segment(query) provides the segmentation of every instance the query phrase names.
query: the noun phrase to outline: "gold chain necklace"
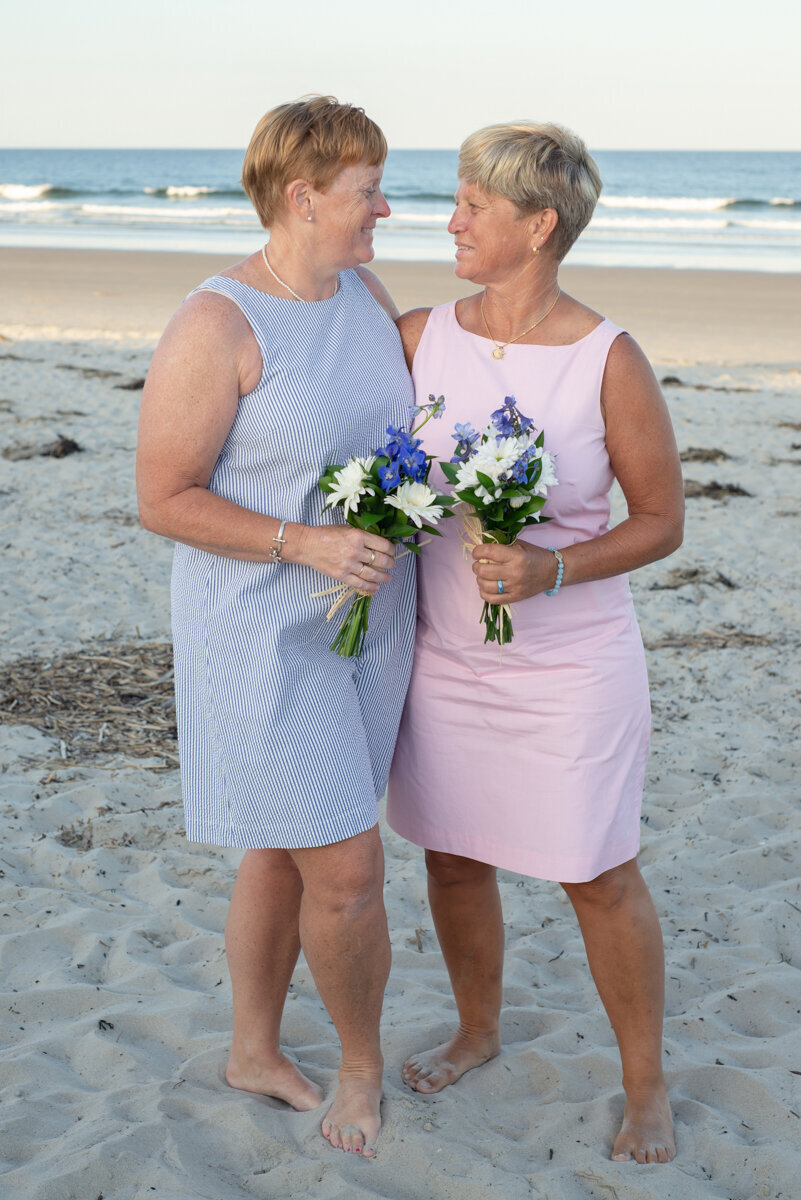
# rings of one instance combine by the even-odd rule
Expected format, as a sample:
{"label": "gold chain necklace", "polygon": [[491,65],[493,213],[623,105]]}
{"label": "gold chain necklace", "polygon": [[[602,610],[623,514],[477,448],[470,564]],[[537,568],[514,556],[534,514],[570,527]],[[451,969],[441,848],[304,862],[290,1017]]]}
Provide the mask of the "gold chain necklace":
{"label": "gold chain necklace", "polygon": [[492,334],[488,325],[484,308],[484,301],[486,293],[482,293],[480,307],[482,319],[487,333],[494,346],[492,357],[497,360],[502,359],[507,346],[516,342],[535,328],[547,318],[553,310],[561,294],[561,289],[557,286],[556,296],[544,314],[537,319],[534,323],[515,337],[504,343],[498,343]]}
{"label": "gold chain necklace", "polygon": [[[276,281],[297,300],[307,304],[307,302],[284,281],[278,276],[271,266],[266,255],[266,249],[263,245],[262,250],[262,256],[266,267],[269,272]],[[336,295],[340,287],[339,277],[337,275],[333,295]]]}

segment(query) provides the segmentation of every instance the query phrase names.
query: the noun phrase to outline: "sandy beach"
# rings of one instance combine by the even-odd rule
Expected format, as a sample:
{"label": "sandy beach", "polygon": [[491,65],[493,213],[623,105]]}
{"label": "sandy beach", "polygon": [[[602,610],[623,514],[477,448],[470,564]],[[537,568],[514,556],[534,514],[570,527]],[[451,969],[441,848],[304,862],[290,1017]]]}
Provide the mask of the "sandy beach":
{"label": "sandy beach", "polygon": [[[446,1035],[455,1011],[427,905],[422,853],[385,829],[388,911],[394,958],[384,1011],[385,1097],[378,1159],[368,1163],[331,1150],[318,1133],[322,1111],[298,1114],[277,1101],[235,1092],[222,1082],[230,1034],[230,991],[221,936],[240,853],[185,842],[174,746],[168,649],[170,546],[138,527],[133,477],[138,397],[156,339],[184,294],[227,262],[198,254],[0,250],[0,863],[4,1132],[0,1149],[0,1192],[5,1200],[307,1200],[485,1200],[797,1200],[801,1170],[801,881],[799,847],[798,541],[801,522],[801,275],[565,268],[563,286],[632,332],[653,362],[670,406],[685,467],[688,510],[685,544],[674,556],[631,577],[651,676],[654,732],[643,809],[641,863],[662,921],[667,961],[665,1064],[676,1123],[678,1158],[669,1167],[610,1162],[608,1156],[624,1105],[616,1046],[592,982],[573,912],[558,886],[503,873],[507,950],[502,1055],[437,1096],[424,1098],[403,1087],[399,1070],[405,1055]],[[301,959],[286,1004],[285,1047],[330,1095],[338,1064],[332,1026]],[[463,286],[440,264],[378,263],[401,309],[455,299]]]}

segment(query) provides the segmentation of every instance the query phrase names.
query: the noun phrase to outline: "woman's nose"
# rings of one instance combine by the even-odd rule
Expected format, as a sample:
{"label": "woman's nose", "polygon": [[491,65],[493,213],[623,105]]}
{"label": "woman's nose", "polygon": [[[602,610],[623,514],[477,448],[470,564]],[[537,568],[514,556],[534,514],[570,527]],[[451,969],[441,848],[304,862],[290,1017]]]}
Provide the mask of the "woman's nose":
{"label": "woman's nose", "polygon": [[464,226],[460,216],[459,210],[457,207],[453,213],[448,224],[448,232],[452,235],[456,233]]}

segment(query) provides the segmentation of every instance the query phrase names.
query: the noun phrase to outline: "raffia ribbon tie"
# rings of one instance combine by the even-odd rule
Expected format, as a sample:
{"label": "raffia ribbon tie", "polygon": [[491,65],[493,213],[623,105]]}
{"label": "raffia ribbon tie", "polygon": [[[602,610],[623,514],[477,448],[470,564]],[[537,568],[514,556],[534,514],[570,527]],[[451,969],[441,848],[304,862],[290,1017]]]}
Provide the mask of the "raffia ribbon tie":
{"label": "raffia ribbon tie", "polygon": [[[460,535],[463,548],[463,555],[465,559],[472,557],[472,552],[475,547],[489,543],[497,543],[497,539],[491,532],[485,531],[483,525],[474,508],[462,502],[458,506],[457,510],[461,525]],[[511,621],[511,610],[509,604],[505,603],[496,607],[508,615]],[[486,562],[490,560],[479,560]]]}
{"label": "raffia ribbon tie", "polygon": [[[353,586],[340,583],[322,591],[310,593],[310,598],[320,598],[333,595],[337,597],[326,614],[326,620],[330,621],[343,606],[347,604],[355,596],[369,596],[373,593],[364,592]],[[394,556],[396,560],[412,552],[409,548],[404,548]],[[421,546],[428,544],[431,540],[430,538],[417,544]]]}

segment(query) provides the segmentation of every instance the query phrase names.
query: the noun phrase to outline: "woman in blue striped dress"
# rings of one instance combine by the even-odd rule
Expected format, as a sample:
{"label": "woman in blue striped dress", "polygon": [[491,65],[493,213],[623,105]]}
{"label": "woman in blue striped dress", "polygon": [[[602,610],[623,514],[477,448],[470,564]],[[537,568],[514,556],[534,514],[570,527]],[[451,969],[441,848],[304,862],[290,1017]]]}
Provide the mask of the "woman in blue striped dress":
{"label": "woman in blue striped dress", "polygon": [[[270,237],[268,247],[202,284],[173,317],[156,351],[143,397],[138,462],[140,514],[146,528],[176,541],[172,594],[177,710],[187,835],[191,840],[245,848],[225,931],[233,990],[234,1034],[226,1078],[233,1087],[281,1098],[300,1111],[320,1105],[323,1093],[280,1051],[279,1030],[284,1000],[301,945],[342,1044],[338,1092],[321,1128],[333,1146],[371,1157],[380,1124],[381,1072],[379,1017],[391,958],[382,896],[383,856],[377,825],[377,801],[385,787],[411,664],[414,612],[414,555],[395,560],[392,543],[342,524],[341,509],[326,511],[317,480],[327,465],[370,453],[385,440],[386,425],[405,423],[413,396],[389,295],[364,265],[373,258],[373,227],[390,212],[379,186],[387,147],[380,130],[360,109],[320,96],[276,108],[260,121],[244,159],[243,183]],[[333,632],[325,617],[331,598],[315,596],[335,580],[373,594],[369,631],[359,659],[345,659],[329,651]]]}

